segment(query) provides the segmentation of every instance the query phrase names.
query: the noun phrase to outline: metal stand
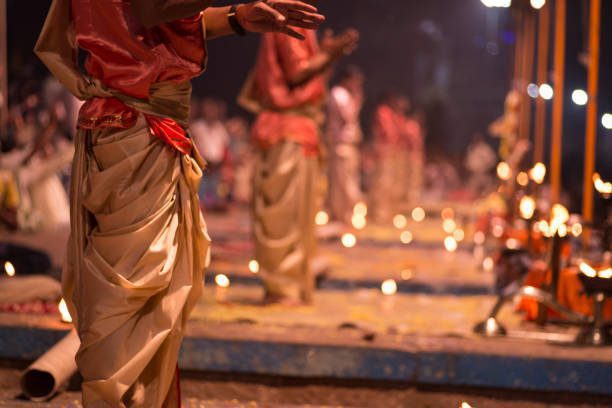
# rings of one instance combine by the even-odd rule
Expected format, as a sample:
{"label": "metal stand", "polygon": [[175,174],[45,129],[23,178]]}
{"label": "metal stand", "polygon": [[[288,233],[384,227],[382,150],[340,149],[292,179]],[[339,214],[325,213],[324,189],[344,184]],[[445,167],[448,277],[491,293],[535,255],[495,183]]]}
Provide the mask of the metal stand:
{"label": "metal stand", "polygon": [[609,331],[604,324],[603,312],[606,296],[601,292],[593,295],[594,303],[594,320],[590,326],[582,330],[575,340],[578,344],[598,346],[602,346],[612,344],[612,337]]}

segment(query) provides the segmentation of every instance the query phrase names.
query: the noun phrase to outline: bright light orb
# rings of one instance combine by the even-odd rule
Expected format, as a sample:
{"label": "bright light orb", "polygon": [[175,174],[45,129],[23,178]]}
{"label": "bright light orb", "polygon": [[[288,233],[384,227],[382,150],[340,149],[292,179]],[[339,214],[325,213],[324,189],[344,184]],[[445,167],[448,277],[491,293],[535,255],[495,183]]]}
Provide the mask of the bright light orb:
{"label": "bright light orb", "polygon": [[230,286],[230,279],[224,274],[219,274],[215,276],[215,281],[216,285],[222,288],[226,288]]}
{"label": "bright light orb", "polygon": [[341,240],[342,245],[346,248],[352,248],[356,246],[357,240],[355,235],[351,233],[346,233],[342,235]]}
{"label": "bright light orb", "polygon": [[530,196],[525,196],[521,198],[519,205],[519,210],[522,218],[528,220],[532,218],[535,212],[536,206],[536,202],[534,198]]}
{"label": "bright light orb", "polygon": [[354,228],[358,230],[361,230],[365,228],[367,224],[366,218],[365,217],[358,214],[353,214],[352,218],[351,219],[351,223]]}
{"label": "bright light orb", "polygon": [[526,172],[520,171],[516,178],[517,184],[518,184],[523,187],[527,186],[529,182],[529,176]]}
{"label": "bright light orb", "polygon": [[539,89],[537,85],[533,83],[530,83],[527,87],[527,94],[532,98],[537,98],[539,94]]}
{"label": "bright light orb", "polygon": [[482,245],[485,243],[486,237],[484,232],[480,231],[476,231],[474,234],[473,239],[475,244],[478,245]]}
{"label": "bright light orb", "polygon": [[462,242],[465,238],[465,233],[463,229],[458,228],[453,232],[453,236],[456,241],[458,242]]}
{"label": "bright light orb", "polygon": [[64,299],[62,298],[59,303],[58,307],[61,317],[61,321],[65,323],[72,323],[72,318],[70,314],[66,303]]}
{"label": "bright light orb", "polygon": [[454,237],[450,236],[446,236],[444,240],[444,246],[447,251],[452,253],[456,251],[458,247],[458,244]]}
{"label": "bright light orb", "polygon": [[407,223],[407,219],[404,215],[400,214],[398,214],[394,216],[393,221],[393,225],[398,229],[402,229],[406,227]]}
{"label": "bright light orb", "polygon": [[575,89],[572,93],[571,97],[573,102],[577,105],[582,106],[586,105],[588,101],[588,95],[584,90],[580,89]]}
{"label": "bright light orb", "polygon": [[407,231],[403,231],[400,235],[400,241],[404,244],[409,244],[412,242],[413,238],[413,234],[409,231],[405,230]]}
{"label": "bright light orb", "polygon": [[441,212],[441,217],[444,219],[448,219],[453,218],[455,217],[455,213],[453,209],[446,207],[448,208],[444,208]]}
{"label": "bright light orb", "polygon": [[571,227],[571,233],[574,237],[578,237],[582,234],[583,230],[583,228],[581,224],[579,223],[574,223]]}
{"label": "bright light orb", "polygon": [[353,209],[353,213],[364,217],[367,215],[368,211],[367,205],[363,202],[359,202],[357,203],[356,203]]}
{"label": "bright light orb", "polygon": [[593,177],[593,181],[595,189],[601,194],[605,195],[609,195],[612,194],[612,182],[605,182],[601,177],[599,173],[594,173]]}
{"label": "bright light orb", "polygon": [[452,219],[445,219],[443,222],[443,230],[448,234],[452,234],[455,230],[457,227],[457,226],[456,222]]}
{"label": "bright light orb", "polygon": [[493,258],[489,257],[488,257],[483,260],[483,269],[488,272],[489,272],[493,271],[495,264]]}
{"label": "bright light orb", "polygon": [[540,9],[545,5],[546,1],[547,0],[530,0],[530,2],[531,6],[535,9]]}
{"label": "bright light orb", "polygon": [[512,176],[512,172],[511,168],[509,164],[503,161],[498,164],[496,169],[498,177],[502,180],[505,181],[509,181]]}
{"label": "bright light orb", "polygon": [[552,99],[554,95],[554,91],[550,84],[544,83],[539,86],[539,93],[542,98],[546,100],[548,100]]}
{"label": "bright light orb", "polygon": [[529,175],[532,180],[537,184],[542,184],[545,178],[547,170],[545,165],[543,163],[539,162],[537,162],[529,172]]}
{"label": "bright light orb", "polygon": [[7,276],[11,277],[15,276],[16,272],[14,265],[9,261],[6,261],[4,264],[4,269]]}
{"label": "bright light orb", "polygon": [[260,269],[260,267],[259,263],[255,260],[251,260],[249,263],[248,268],[251,273],[255,274],[259,273]]}
{"label": "bright light orb", "polygon": [[579,270],[585,275],[589,277],[593,278],[597,277],[597,273],[595,269],[589,265],[582,261],[579,265]]}
{"label": "bright light orb", "polygon": [[329,220],[329,215],[324,211],[318,211],[315,217],[315,221],[316,225],[321,226],[328,224]]}
{"label": "bright light orb", "polygon": [[383,294],[387,296],[394,295],[397,291],[397,283],[392,279],[388,279],[384,281],[383,281],[381,285],[381,290]]}
{"label": "bright light orb", "polygon": [[421,222],[425,219],[426,215],[425,210],[421,207],[417,207],[413,209],[411,214],[412,218],[415,222]]}
{"label": "bright light orb", "polygon": [[412,279],[414,274],[412,270],[410,269],[405,269],[400,272],[401,279],[406,281]]}
{"label": "bright light orb", "polygon": [[609,130],[612,129],[612,114],[610,113],[606,113],[602,115],[601,124],[602,122],[603,127]]}

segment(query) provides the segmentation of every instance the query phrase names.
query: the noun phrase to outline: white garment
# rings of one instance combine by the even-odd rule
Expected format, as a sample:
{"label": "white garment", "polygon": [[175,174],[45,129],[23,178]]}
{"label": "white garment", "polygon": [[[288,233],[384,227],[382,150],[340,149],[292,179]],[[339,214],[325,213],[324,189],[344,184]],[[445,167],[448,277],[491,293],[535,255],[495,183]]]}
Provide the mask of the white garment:
{"label": "white garment", "polygon": [[219,164],[223,161],[225,154],[230,142],[230,137],[224,124],[220,121],[210,123],[203,119],[197,119],[191,124],[190,128],[191,134],[198,149],[203,158],[209,163],[214,165]]}
{"label": "white garment", "polygon": [[330,145],[341,143],[357,144],[361,141],[362,135],[359,118],[361,107],[357,100],[353,97],[347,89],[341,86],[335,86],[331,91],[329,101],[327,127],[326,133],[327,141]]}

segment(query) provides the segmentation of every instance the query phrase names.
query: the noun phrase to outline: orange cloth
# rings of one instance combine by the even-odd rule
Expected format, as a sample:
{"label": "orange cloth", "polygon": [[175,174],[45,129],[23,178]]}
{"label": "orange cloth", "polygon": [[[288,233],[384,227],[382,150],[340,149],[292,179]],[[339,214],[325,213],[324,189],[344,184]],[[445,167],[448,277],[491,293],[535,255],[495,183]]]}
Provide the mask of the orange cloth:
{"label": "orange cloth", "polygon": [[301,41],[280,33],[267,33],[262,36],[262,43],[252,75],[252,96],[262,108],[252,130],[252,138],[256,145],[266,150],[285,140],[291,140],[300,144],[308,156],[318,155],[319,149],[319,127],[318,118],[325,93],[325,83],[323,75],[318,75],[303,85],[291,88],[289,79],[306,67],[312,58],[319,53],[319,47],[315,32],[311,30],[299,29],[306,39]]}
{"label": "orange cloth", "polygon": [[[579,272],[574,268],[566,268],[560,273],[558,292],[558,300],[560,304],[574,311],[582,314],[591,316],[593,313],[593,299],[584,293],[583,286],[578,276]],[[526,286],[542,287],[549,279],[550,272],[536,269],[529,272],[524,282]],[[534,320],[537,318],[538,308],[537,301],[523,298],[518,306],[518,310],[526,312],[526,316],[527,320]],[[604,307],[604,319],[612,319],[612,302],[608,301]],[[551,311],[548,315],[556,317],[561,317],[556,313]]]}

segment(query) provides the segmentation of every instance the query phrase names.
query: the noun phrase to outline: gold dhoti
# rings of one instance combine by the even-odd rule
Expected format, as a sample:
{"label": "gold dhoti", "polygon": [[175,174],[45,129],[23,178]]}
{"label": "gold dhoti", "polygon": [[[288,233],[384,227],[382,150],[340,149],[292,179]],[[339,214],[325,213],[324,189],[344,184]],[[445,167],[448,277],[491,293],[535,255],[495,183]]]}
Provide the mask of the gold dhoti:
{"label": "gold dhoti", "polygon": [[175,407],[180,403],[173,392],[178,354],[188,316],[202,290],[202,276],[207,258],[209,241],[197,198],[197,188],[202,174],[200,166],[191,156],[181,154],[150,134],[144,117],[140,115],[136,125],[127,130],[105,129],[91,131],[80,130],[76,140],[71,197],[71,238],[68,250],[68,262],[63,274],[63,292],[76,316],[75,322],[82,342],[76,361],[83,378],[83,400],[86,407]]}
{"label": "gold dhoti", "polygon": [[360,186],[359,167],[359,149],[357,145],[346,143],[340,143],[331,147],[330,151],[329,172],[329,205],[333,218],[344,222],[350,224],[354,205],[362,199],[362,194]]}
{"label": "gold dhoti", "polygon": [[311,302],[314,284],[310,269],[310,262],[315,246],[314,222],[316,201],[318,188],[317,179],[319,168],[319,159],[306,157],[301,146],[293,141],[284,141],[267,150],[260,150],[257,154],[254,181],[254,201],[253,205],[255,252],[256,258],[260,265],[266,289],[267,298],[273,300],[283,298]]}

